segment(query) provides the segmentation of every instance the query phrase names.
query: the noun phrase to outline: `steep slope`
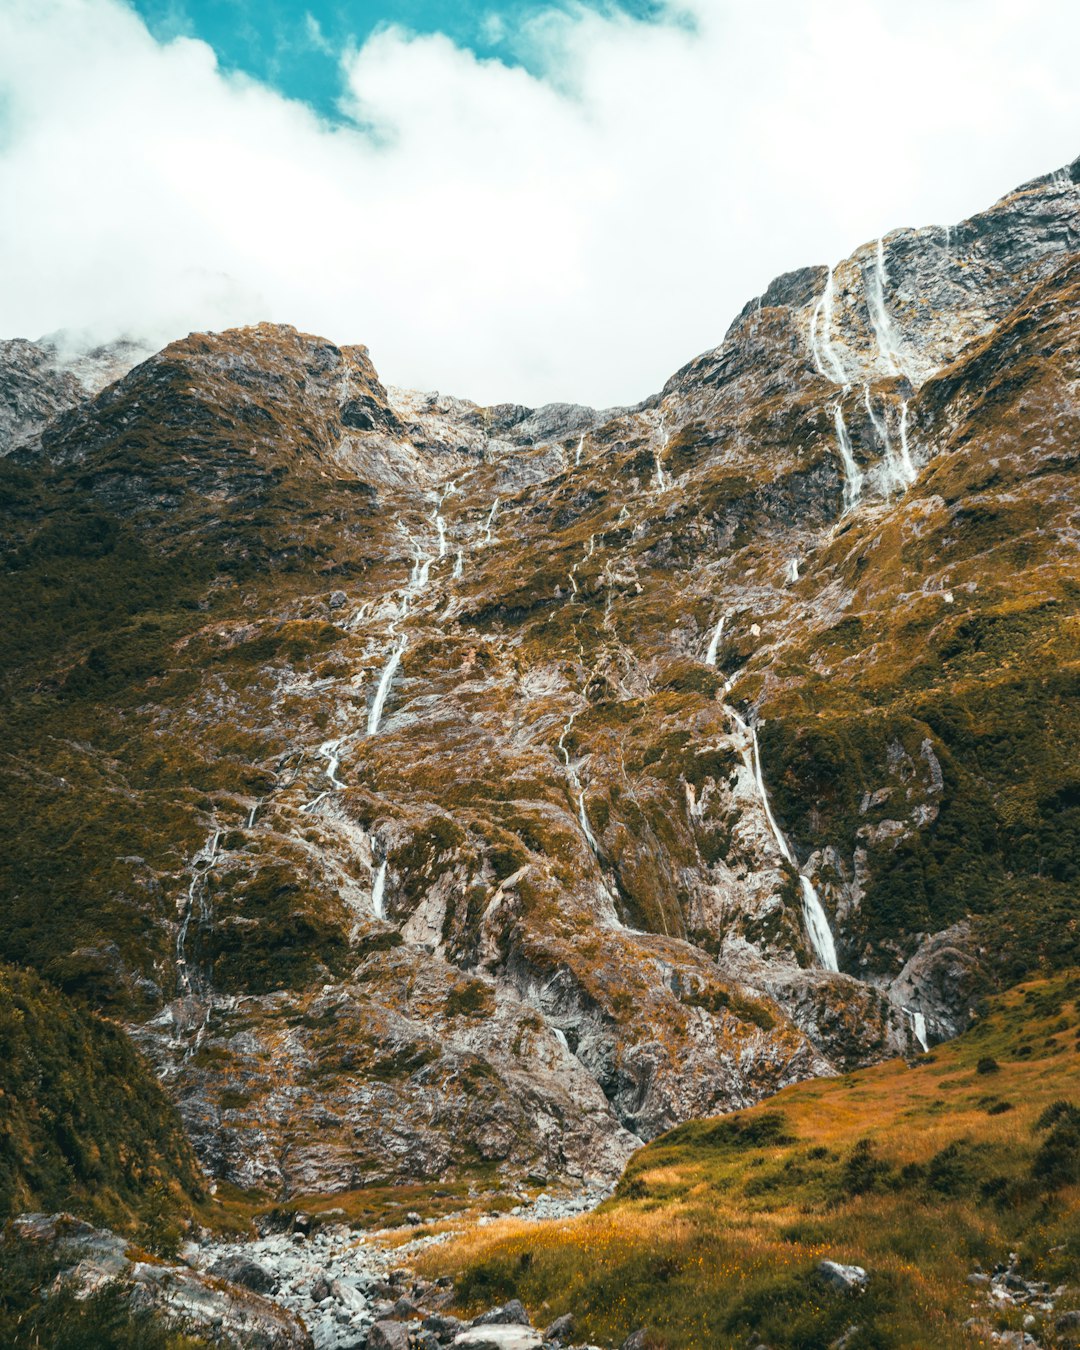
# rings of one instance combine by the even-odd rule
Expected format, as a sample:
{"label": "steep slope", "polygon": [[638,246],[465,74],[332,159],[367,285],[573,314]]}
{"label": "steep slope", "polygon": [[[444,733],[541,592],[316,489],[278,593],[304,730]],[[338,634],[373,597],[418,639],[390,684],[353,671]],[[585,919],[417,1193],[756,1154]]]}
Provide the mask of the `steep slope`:
{"label": "steep slope", "polygon": [[1080,983],[1075,975],[1024,985],[987,1007],[969,1033],[908,1065],[898,1060],[837,1079],[794,1086],[753,1111],[679,1127],[641,1150],[630,1163],[612,1199],[591,1215],[541,1226],[509,1218],[426,1252],[421,1265],[429,1276],[452,1273],[464,1310],[520,1296],[539,1326],[571,1313],[575,1340],[618,1345],[634,1330],[655,1350],[848,1346],[855,1350],[1004,1345],[1075,1346],[1080,1328],[1080,1189],[1080,1019],[1076,1004]]}
{"label": "steep slope", "polygon": [[3,1065],[3,1092],[0,1096],[0,1214],[29,1209],[75,1207],[106,1222],[138,1232],[144,1241],[163,1242],[178,1232],[177,1222],[202,1194],[202,1179],[174,1109],[122,1030],[76,1007],[31,974],[0,966],[0,1055]]}
{"label": "steep slope", "polygon": [[1033,964],[1067,961],[1075,943],[1075,579],[1076,304],[1080,163],[1019,190],[955,230],[898,231],[839,264],[782,277],[740,315],[724,340],[635,410],[492,408],[383,388],[365,351],[273,326],[186,338],[51,420],[35,450],[4,463],[5,814],[3,952],[126,1020],[156,1063],[212,1173],[284,1196],[458,1172],[613,1176],[636,1143],[693,1116],[747,1106],[792,1082],[886,1057],[963,1028],[982,989]]}

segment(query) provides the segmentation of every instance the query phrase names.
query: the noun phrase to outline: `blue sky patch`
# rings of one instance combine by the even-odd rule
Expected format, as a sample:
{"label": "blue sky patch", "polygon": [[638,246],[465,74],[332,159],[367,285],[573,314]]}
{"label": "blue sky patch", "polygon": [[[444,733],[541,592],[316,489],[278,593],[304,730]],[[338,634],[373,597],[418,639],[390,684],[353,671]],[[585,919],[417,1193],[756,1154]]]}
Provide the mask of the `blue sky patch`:
{"label": "blue sky patch", "polygon": [[[395,24],[417,33],[441,32],[483,57],[497,57],[511,64],[527,64],[527,57],[494,38],[498,19],[510,34],[521,20],[541,7],[535,0],[504,0],[500,3],[477,3],[473,0],[397,0],[391,4],[370,0],[128,0],[160,41],[183,35],[200,38],[215,50],[222,70],[243,72],[293,98],[307,103],[325,118],[338,119],[336,104],[343,90],[339,54],[350,45],[358,46],[378,27]],[[617,9],[641,19],[655,16],[659,7],[653,0],[621,0],[616,5],[595,0],[588,7],[603,11]],[[580,8],[569,0],[550,0],[543,8]]]}

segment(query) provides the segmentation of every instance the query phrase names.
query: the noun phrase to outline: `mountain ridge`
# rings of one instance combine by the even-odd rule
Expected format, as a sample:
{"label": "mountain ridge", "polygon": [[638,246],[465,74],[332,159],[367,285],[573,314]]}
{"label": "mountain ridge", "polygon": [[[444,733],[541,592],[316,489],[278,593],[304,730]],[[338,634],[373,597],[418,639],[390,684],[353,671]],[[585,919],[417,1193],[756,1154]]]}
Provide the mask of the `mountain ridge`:
{"label": "mountain ridge", "polygon": [[[746,1106],[800,1078],[849,1069],[959,1032],[982,993],[1038,963],[1054,969],[1075,943],[1075,774],[1065,748],[1075,726],[1075,582],[1070,576],[1080,161],[1031,182],[954,230],[893,231],[834,266],[786,274],[742,310],[721,346],[698,356],[634,409],[492,407],[383,387],[366,351],[273,325],[180,339],[91,396],[22,343],[2,346],[8,419],[5,682],[9,694],[4,954],[127,1024],[173,1097],[210,1176],[282,1197],[498,1167],[508,1176],[613,1177],[637,1143],[691,1117]],[[832,931],[842,971],[822,970],[809,917],[814,902]]]}

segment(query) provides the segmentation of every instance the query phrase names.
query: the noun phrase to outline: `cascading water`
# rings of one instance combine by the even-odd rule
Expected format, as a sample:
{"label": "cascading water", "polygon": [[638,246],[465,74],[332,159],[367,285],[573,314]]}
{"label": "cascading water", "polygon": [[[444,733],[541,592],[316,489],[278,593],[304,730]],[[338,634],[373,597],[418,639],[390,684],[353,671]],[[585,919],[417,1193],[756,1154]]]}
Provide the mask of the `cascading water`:
{"label": "cascading water", "polygon": [[790,584],[793,584],[799,580],[799,562],[798,558],[793,558],[789,560],[787,574],[787,579]]}
{"label": "cascading water", "polygon": [[909,402],[905,399],[901,405],[900,434],[900,454],[901,470],[906,487],[915,480],[917,473],[911,454],[908,435],[909,409]]}
{"label": "cascading water", "polygon": [[834,291],[834,269],[830,266],[825,287],[812,313],[809,334],[809,343],[814,361],[818,372],[834,383],[847,387],[847,377],[843,366],[836,354],[831,338]]}
{"label": "cascading water", "polygon": [[905,1017],[910,1021],[915,1038],[924,1053],[929,1050],[926,1020],[923,1013],[910,1008],[904,1007],[902,1011]]}
{"label": "cascading water", "polygon": [[663,493],[670,484],[663,467],[662,455],[670,439],[666,426],[666,419],[665,414],[661,413],[659,423],[659,429],[662,437],[662,441],[659,447],[654,446],[653,453],[656,477],[656,490]]}
{"label": "cascading water", "polygon": [[456,554],[454,567],[452,573],[452,579],[461,579],[463,575],[464,557],[464,551],[460,548]]}
{"label": "cascading water", "polygon": [[191,860],[192,873],[183,910],[182,920],[177,933],[175,952],[178,988],[182,996],[190,998],[196,991],[186,955],[187,938],[192,915],[198,907],[201,918],[205,916],[205,881],[216,860],[222,831],[215,826]]}
{"label": "cascading water", "polygon": [[579,438],[575,452],[575,467],[580,466],[585,437],[583,433]]}
{"label": "cascading water", "polygon": [[844,482],[843,495],[845,512],[851,510],[858,502],[861,496],[864,477],[855,459],[841,403],[839,399],[832,407],[837,440],[844,472]]}
{"label": "cascading water", "polygon": [[374,736],[378,731],[384,707],[392,681],[406,646],[407,639],[402,635],[398,639],[396,644],[383,670],[368,717],[367,728],[367,736]]}
{"label": "cascading water", "polygon": [[810,879],[799,868],[793,853],[773,814],[763,778],[757,732],[733,708],[727,707],[727,711],[748,740],[749,749],[743,752],[744,762],[751,771],[767,822],[782,856],[799,874],[805,930],[819,965],[827,971],[838,971],[839,967],[834,941],[826,913],[817,892]]}
{"label": "cascading water", "polygon": [[500,502],[497,496],[493,501],[485,525],[484,544],[492,544],[493,538],[492,530]]}
{"label": "cascading water", "polygon": [[586,839],[595,856],[600,859],[600,848],[590,826],[585,807],[585,793],[578,776],[575,765],[571,761],[565,740],[573,726],[577,714],[573,713],[561,733],[558,743],[558,748],[563,758],[568,780],[576,796],[579,820]]}
{"label": "cascading water", "polygon": [[886,304],[886,289],[888,282],[885,259],[883,238],[878,238],[874,268],[871,280],[865,280],[866,295],[868,310],[880,354],[891,375],[902,376],[906,375],[894,328]]}
{"label": "cascading water", "polygon": [[380,864],[374,875],[372,887],[371,902],[373,912],[379,919],[385,919],[385,889],[387,866],[385,858]]}
{"label": "cascading water", "polygon": [[719,644],[723,631],[727,615],[722,613],[712,633],[705,659],[705,664],[715,666],[717,658]]}

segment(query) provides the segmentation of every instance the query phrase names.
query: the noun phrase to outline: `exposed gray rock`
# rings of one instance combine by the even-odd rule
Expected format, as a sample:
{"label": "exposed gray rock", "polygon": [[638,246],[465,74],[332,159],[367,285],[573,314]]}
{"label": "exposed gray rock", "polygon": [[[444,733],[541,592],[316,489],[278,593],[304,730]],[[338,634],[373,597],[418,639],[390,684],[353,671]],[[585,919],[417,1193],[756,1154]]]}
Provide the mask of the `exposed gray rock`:
{"label": "exposed gray rock", "polygon": [[368,1332],[367,1343],[368,1350],[409,1350],[409,1335],[407,1327],[399,1322],[383,1320],[374,1323]]}
{"label": "exposed gray rock", "polygon": [[462,1332],[455,1338],[453,1345],[468,1350],[535,1350],[542,1345],[540,1335],[530,1327],[520,1325],[500,1324],[492,1324],[473,1328]]}
{"label": "exposed gray rock", "polygon": [[822,1280],[833,1288],[843,1292],[849,1292],[862,1289],[869,1283],[869,1277],[865,1269],[856,1265],[847,1265],[827,1260],[818,1263],[817,1273]]}
{"label": "exposed gray rock", "polygon": [[473,1327],[504,1324],[521,1325],[527,1326],[531,1325],[531,1319],[520,1300],[514,1299],[505,1304],[485,1312],[474,1319],[472,1323]]}
{"label": "exposed gray rock", "polygon": [[106,1229],[97,1229],[66,1214],[27,1214],[13,1220],[12,1231],[25,1241],[48,1246],[61,1263],[66,1263],[56,1280],[81,1293],[89,1293],[108,1284],[124,1289],[134,1310],[151,1310],[164,1321],[182,1325],[239,1350],[312,1350],[312,1338],[302,1324],[291,1312],[250,1289],[181,1264],[143,1261],[128,1254],[129,1242]]}
{"label": "exposed gray rock", "polygon": [[271,1273],[257,1263],[241,1256],[224,1257],[209,1267],[208,1273],[237,1284],[241,1285],[260,1293],[271,1294],[277,1289],[277,1281]]}

